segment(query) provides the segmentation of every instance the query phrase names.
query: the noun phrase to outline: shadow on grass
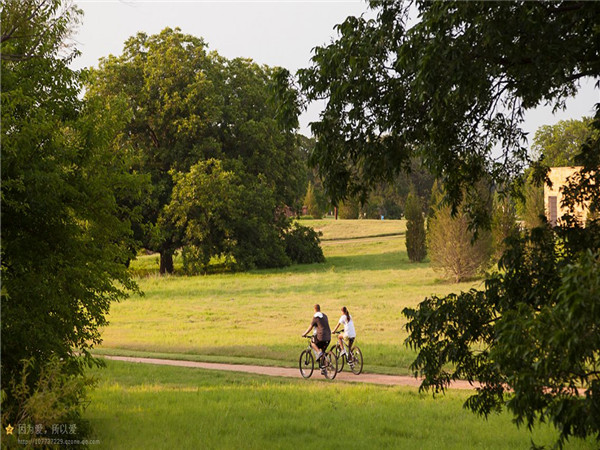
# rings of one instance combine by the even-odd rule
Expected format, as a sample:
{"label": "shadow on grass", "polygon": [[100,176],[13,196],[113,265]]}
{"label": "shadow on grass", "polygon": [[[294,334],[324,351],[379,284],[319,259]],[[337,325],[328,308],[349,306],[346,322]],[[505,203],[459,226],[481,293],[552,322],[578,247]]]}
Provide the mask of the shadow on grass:
{"label": "shadow on grass", "polygon": [[402,251],[394,251],[396,252],[342,256],[332,256],[327,259],[327,263],[338,268],[349,271],[364,270],[409,270],[426,267],[426,263],[413,263],[409,261],[406,252]]}
{"label": "shadow on grass", "polygon": [[326,258],[326,262],[321,264],[316,264],[294,265],[288,267],[277,269],[269,269],[255,270],[250,273],[265,274],[284,274],[291,273],[298,274],[321,273],[331,271],[342,273],[361,271],[405,270],[411,270],[425,268],[429,267],[428,262],[418,263],[413,263],[409,261],[405,251],[396,251],[394,252],[341,256],[330,256]]}
{"label": "shadow on grass", "polygon": [[[321,273],[334,271],[338,273],[345,273],[359,271],[407,270],[419,269],[429,267],[428,261],[417,263],[410,262],[405,251],[394,251],[392,252],[355,255],[333,256],[327,257],[325,263],[305,264],[295,264],[287,267],[268,269],[257,269],[245,272],[237,272],[234,270],[228,270],[222,265],[216,265],[211,267],[206,275],[235,274],[239,273],[260,274],[277,274],[275,275]],[[133,275],[139,277],[150,277],[159,275],[158,269],[144,269],[131,270]],[[188,275],[181,269],[176,269],[172,275],[179,276],[184,276]],[[203,274],[190,275],[193,276],[201,275]]]}

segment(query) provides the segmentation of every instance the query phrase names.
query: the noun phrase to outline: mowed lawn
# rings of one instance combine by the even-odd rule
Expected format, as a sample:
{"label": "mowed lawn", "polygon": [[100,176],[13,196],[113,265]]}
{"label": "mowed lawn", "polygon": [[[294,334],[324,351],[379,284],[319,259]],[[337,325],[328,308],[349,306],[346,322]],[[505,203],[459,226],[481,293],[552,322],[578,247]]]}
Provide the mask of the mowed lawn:
{"label": "mowed lawn", "polygon": [[[445,282],[425,263],[414,264],[408,261],[404,239],[405,221],[349,220],[308,221],[302,223],[324,231],[322,246],[327,260],[325,264],[299,265],[282,269],[199,276],[165,276],[151,275],[138,279],[144,294],[111,306],[110,325],[103,330],[104,344],[99,350],[103,353],[145,355],[202,360],[294,366],[305,342],[300,336],[310,322],[313,304],[320,303],[333,326],[341,316],[341,306],[347,306],[354,318],[358,335],[358,342],[364,353],[366,371],[389,373],[406,373],[415,354],[405,346],[405,318],[400,314],[404,307],[417,305],[425,296],[445,294],[481,285],[481,281],[459,284]],[[134,262],[133,267],[158,270],[158,259],[152,254]]]}
{"label": "mowed lawn", "polygon": [[[532,439],[536,444],[551,445],[556,438],[556,432],[546,425],[531,433],[512,424],[509,414],[493,415],[486,421],[463,409],[462,405],[469,394],[463,391],[449,391],[444,397],[421,394],[414,388],[348,384],[336,381],[295,380],[185,368],[144,365],[108,361],[106,369],[94,371],[99,380],[85,414],[92,427],[91,438],[100,440],[99,448],[121,449],[174,448],[180,449],[213,448],[323,448],[338,447],[351,449],[370,448],[431,449],[528,449]],[[593,449],[593,442],[575,441],[568,442],[565,449]]]}

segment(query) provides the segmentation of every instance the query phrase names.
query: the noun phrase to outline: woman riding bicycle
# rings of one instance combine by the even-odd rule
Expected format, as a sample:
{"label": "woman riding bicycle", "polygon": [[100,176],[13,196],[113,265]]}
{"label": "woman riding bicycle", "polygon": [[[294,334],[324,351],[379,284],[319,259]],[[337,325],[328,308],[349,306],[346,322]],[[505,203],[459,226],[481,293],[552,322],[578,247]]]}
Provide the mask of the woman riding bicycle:
{"label": "woman riding bicycle", "polygon": [[349,313],[348,309],[344,306],[342,309],[342,315],[339,320],[338,323],[333,331],[334,334],[343,323],[344,327],[344,332],[339,334],[338,336],[340,348],[344,348],[343,343],[345,339],[348,343],[348,347],[347,356],[351,359],[352,352],[351,354],[352,345],[356,337],[356,333],[353,320]]}

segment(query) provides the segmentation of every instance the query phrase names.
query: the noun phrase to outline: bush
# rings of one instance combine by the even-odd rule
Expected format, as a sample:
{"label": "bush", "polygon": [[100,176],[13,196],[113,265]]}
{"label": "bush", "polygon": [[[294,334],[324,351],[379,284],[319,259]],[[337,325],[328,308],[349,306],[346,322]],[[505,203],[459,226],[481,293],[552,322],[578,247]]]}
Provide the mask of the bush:
{"label": "bush", "polygon": [[[427,248],[434,270],[441,271],[446,278],[459,282],[482,273],[489,266],[492,246],[492,240],[490,231],[480,230],[476,240],[468,225],[469,221],[465,213],[460,210],[452,217],[450,205],[440,205],[445,192],[435,184],[432,194],[430,216],[428,220],[427,241]],[[488,208],[487,198],[489,195],[487,190],[482,185],[479,189],[481,202],[486,204],[482,207]]]}
{"label": "bush", "polygon": [[[16,429],[20,427],[34,431],[21,438],[31,438],[33,433],[39,438],[48,437],[57,438],[80,439],[88,435],[88,425],[81,418],[86,401],[87,389],[95,384],[94,379],[81,374],[73,373],[72,369],[67,366],[71,363],[52,356],[49,361],[39,367],[35,359],[23,360],[20,376],[11,380],[8,386],[2,389],[2,431],[9,424]],[[15,431],[12,436],[3,436],[3,443],[9,447],[13,444],[17,444],[15,435],[20,434]],[[8,406],[5,400],[10,396],[12,400]],[[36,381],[32,384],[32,377]],[[14,435],[15,442],[11,441]]]}
{"label": "bush", "polygon": [[390,199],[385,199],[382,206],[383,212],[385,219],[393,220],[402,219],[402,215],[403,213],[402,208],[399,204],[394,201]]}
{"label": "bush", "polygon": [[304,200],[304,204],[307,208],[308,215],[312,216],[312,218],[319,219],[323,217],[323,212],[318,202],[315,194],[315,190],[313,184],[309,182],[306,194]]}
{"label": "bush", "polygon": [[365,203],[360,209],[359,212],[359,217],[362,219],[373,219],[377,220],[381,218],[382,212],[380,206],[375,202]]}
{"label": "bush", "polygon": [[406,217],[407,221],[406,242],[406,246],[409,259],[413,262],[420,262],[426,257],[426,238],[423,214],[420,200],[411,192],[406,199]]}
{"label": "bush", "polygon": [[288,229],[284,235],[285,249],[286,254],[291,259],[293,263],[303,264],[314,263],[321,263],[326,261],[320,246],[320,240],[321,232],[316,232],[314,229],[294,223],[292,227]]}
{"label": "bush", "polygon": [[[268,217],[258,215],[255,211],[248,211],[245,217],[235,221],[233,229],[236,242],[232,249],[231,254],[235,260],[235,267],[239,270],[249,270],[257,268],[277,268],[289,266],[292,262],[286,254],[285,245],[281,238],[281,230],[285,225],[267,221]],[[257,205],[260,200],[254,195],[255,201],[246,205]],[[266,213],[271,212],[266,209]]]}
{"label": "bush", "polygon": [[511,199],[507,197],[501,197],[497,194],[494,200],[494,208],[492,218],[493,259],[494,263],[498,262],[500,258],[506,249],[505,240],[510,236],[518,232],[518,227],[515,209]]}
{"label": "bush", "polygon": [[360,207],[358,201],[352,199],[348,199],[339,205],[338,210],[338,214],[340,219],[359,219]]}

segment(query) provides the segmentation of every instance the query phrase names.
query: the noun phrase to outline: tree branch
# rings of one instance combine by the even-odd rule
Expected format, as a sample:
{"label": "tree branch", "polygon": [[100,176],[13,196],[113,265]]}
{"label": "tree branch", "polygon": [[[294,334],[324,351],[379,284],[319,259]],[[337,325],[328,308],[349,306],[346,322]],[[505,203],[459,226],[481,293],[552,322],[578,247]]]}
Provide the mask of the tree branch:
{"label": "tree branch", "polygon": [[28,17],[23,21],[21,21],[14,25],[12,29],[5,33],[0,37],[0,44],[10,39],[16,30],[20,27],[22,23],[30,21],[36,16],[38,12],[46,2],[46,0],[42,0],[36,7],[32,12],[29,17]]}

